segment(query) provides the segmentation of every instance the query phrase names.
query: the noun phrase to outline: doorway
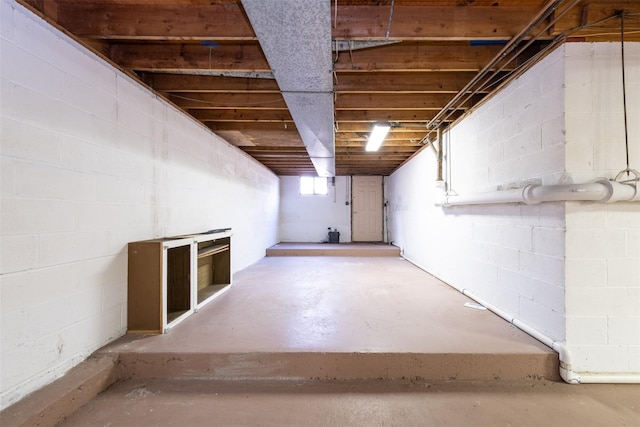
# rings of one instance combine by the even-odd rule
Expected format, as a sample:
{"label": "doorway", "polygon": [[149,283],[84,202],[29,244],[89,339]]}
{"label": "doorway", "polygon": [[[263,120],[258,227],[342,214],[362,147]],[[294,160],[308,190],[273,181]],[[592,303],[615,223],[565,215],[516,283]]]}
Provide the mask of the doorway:
{"label": "doorway", "polygon": [[352,176],[352,241],[357,242],[383,242],[383,181],[382,176]]}

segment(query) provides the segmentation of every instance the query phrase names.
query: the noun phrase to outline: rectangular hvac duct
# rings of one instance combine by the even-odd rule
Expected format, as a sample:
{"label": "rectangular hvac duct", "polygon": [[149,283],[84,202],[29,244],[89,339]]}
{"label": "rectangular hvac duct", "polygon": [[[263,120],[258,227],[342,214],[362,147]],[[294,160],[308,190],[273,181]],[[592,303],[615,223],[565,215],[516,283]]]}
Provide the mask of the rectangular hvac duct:
{"label": "rectangular hvac duct", "polygon": [[331,41],[331,0],[242,0],[242,4],[252,25],[264,53],[302,139],[319,176],[335,176],[335,155],[333,85],[333,71]]}

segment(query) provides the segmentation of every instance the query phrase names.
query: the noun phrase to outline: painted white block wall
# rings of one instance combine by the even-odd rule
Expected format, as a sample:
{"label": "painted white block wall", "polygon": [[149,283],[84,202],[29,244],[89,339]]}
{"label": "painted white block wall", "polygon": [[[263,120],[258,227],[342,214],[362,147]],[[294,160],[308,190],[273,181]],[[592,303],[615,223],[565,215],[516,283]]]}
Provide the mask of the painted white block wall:
{"label": "painted white block wall", "polygon": [[291,176],[281,176],[280,181],[280,242],[322,242],[328,240],[328,227],[335,228],[340,232],[340,242],[351,242],[351,229],[350,206],[344,202],[350,202],[349,190],[350,182],[349,177],[341,176],[336,177],[334,186],[329,182],[329,193],[325,195],[300,195],[299,188],[299,177]]}
{"label": "painted white block wall", "polygon": [[[548,203],[529,206],[512,204],[442,208],[433,206],[441,194],[433,185],[436,165],[432,152],[426,149],[388,179],[392,241],[403,248],[404,256],[457,288],[467,290],[552,339],[565,342],[571,356],[572,370],[579,374],[610,374],[633,377],[640,373],[640,205],[632,203],[601,205],[590,203]],[[619,44],[571,44],[559,48],[452,129],[445,137],[449,140],[450,184],[459,195],[517,187],[527,183],[553,184],[587,182],[602,177],[612,178],[625,167],[623,138]],[[626,50],[631,168],[640,168],[640,123],[633,118],[640,116],[640,43],[628,43]]]}
{"label": "painted white block wall", "polygon": [[[640,203],[599,204],[567,203],[566,222],[566,301],[567,347],[572,357],[573,370],[582,373],[640,374]],[[626,167],[621,65],[621,47],[619,43],[572,43],[565,46],[566,80],[566,152],[567,174],[576,183],[600,177],[612,178]],[[625,43],[625,51],[630,167],[640,169],[640,98],[640,43]]]}
{"label": "painted white block wall", "polygon": [[12,1],[2,0],[1,77],[1,244],[0,248],[1,368],[1,404],[3,408],[64,373],[95,350],[126,331],[127,242],[232,226],[234,272],[262,258],[266,247],[278,242],[279,179],[257,162],[161,100]]}
{"label": "painted white block wall", "polygon": [[[442,208],[435,206],[443,192],[435,186],[435,158],[432,150],[424,150],[389,178],[390,230],[392,242],[402,247],[405,257],[460,290],[464,289],[556,340],[564,340],[564,207],[560,204],[547,204],[536,206],[505,205],[469,206]],[[531,182],[554,184],[563,179],[564,162],[563,113],[563,63],[561,51],[555,51],[461,122],[445,135],[449,149],[447,153],[451,167],[446,172],[451,189],[462,195],[514,187]]]}

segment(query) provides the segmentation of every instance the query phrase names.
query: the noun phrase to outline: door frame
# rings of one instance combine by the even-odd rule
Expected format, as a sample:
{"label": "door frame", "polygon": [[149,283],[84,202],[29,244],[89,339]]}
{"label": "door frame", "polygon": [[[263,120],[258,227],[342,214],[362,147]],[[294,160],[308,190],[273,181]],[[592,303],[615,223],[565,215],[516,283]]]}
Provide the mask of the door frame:
{"label": "door frame", "polygon": [[[381,243],[385,242],[385,231],[386,227],[385,220],[385,181],[384,176],[378,175],[352,175],[350,178],[350,188],[351,222],[351,240],[355,243]],[[375,176],[380,178],[380,182],[381,200],[379,213],[381,222],[381,227],[379,240],[358,240],[354,239],[355,230],[354,223],[354,191],[354,179],[358,177],[367,177],[370,176]]]}

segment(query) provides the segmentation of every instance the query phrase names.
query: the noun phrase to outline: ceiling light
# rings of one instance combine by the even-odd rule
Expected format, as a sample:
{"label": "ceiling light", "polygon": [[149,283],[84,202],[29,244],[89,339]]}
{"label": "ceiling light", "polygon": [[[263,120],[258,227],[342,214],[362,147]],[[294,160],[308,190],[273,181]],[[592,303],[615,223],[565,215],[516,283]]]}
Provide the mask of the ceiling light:
{"label": "ceiling light", "polygon": [[369,137],[366,147],[366,151],[377,151],[385,138],[391,127],[389,124],[375,124],[373,129]]}

